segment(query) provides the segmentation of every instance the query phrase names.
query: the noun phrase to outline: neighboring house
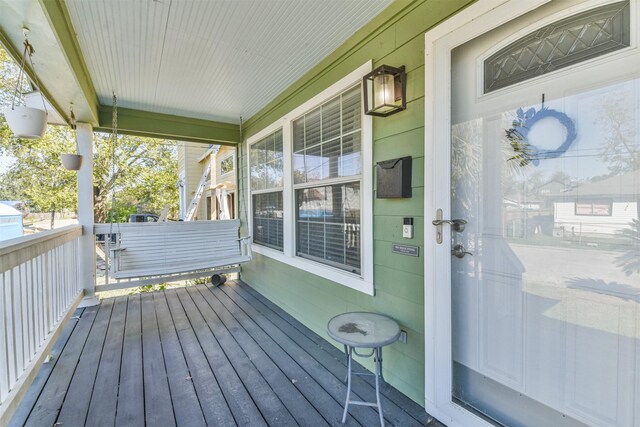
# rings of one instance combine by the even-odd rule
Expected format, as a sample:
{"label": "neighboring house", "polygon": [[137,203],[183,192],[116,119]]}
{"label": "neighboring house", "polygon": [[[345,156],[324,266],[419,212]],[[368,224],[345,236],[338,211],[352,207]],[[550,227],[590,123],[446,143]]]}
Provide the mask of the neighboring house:
{"label": "neighboring house", "polygon": [[23,234],[23,214],[16,209],[0,201],[0,241],[6,240],[22,236]]}
{"label": "neighboring house", "polygon": [[198,206],[193,220],[208,220],[231,219],[236,218],[236,162],[235,147],[213,145],[207,146],[203,144],[182,143],[178,149],[180,212],[180,218],[183,219],[195,195],[206,168],[211,166],[205,182],[205,188],[198,202]]}
{"label": "neighboring house", "polygon": [[[197,144],[186,142],[181,142],[178,146],[178,151],[177,155],[178,161],[178,175],[179,205],[180,219],[183,219],[198,187],[203,171],[198,167],[199,159],[212,148],[204,144]],[[203,215],[197,215],[201,212],[196,212],[196,217],[202,218]]]}
{"label": "neighboring house", "polygon": [[640,199],[640,193],[638,186],[640,179],[640,169],[577,187],[570,191],[553,196],[554,216],[554,229],[563,228],[565,233],[582,234],[598,234],[609,235],[616,234],[621,230],[628,228],[630,223],[640,217],[639,203]]}

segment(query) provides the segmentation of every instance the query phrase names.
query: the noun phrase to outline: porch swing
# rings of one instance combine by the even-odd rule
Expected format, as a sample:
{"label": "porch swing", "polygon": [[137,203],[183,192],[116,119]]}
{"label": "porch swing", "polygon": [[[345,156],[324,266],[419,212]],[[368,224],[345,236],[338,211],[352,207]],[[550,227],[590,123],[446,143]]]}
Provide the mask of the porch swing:
{"label": "porch swing", "polygon": [[[240,271],[240,264],[251,260],[251,237],[240,237],[240,220],[195,221],[134,223],[123,223],[115,222],[115,215],[111,215],[110,223],[94,225],[95,235],[104,235],[104,252],[106,264],[106,284],[96,286],[96,291],[102,291],[204,277],[210,277],[213,284],[218,285],[224,282],[226,274]],[[117,99],[114,93],[112,115],[112,156],[115,156],[118,135],[117,122]],[[111,210],[115,210],[116,194],[114,185]],[[115,157],[113,157],[111,174],[115,176]],[[110,278],[117,280],[110,284]]]}

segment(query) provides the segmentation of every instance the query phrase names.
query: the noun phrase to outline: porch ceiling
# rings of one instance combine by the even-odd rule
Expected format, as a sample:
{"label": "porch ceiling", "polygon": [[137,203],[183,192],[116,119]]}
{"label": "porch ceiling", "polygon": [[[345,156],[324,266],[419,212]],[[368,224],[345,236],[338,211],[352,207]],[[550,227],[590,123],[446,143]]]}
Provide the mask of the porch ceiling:
{"label": "porch ceiling", "polygon": [[3,43],[15,48],[21,45],[21,28],[24,23],[32,28],[31,38],[36,49],[34,60],[38,75],[51,94],[52,100],[64,110],[73,101],[82,120],[98,123],[101,107],[110,106],[112,91],[117,93],[120,107],[157,114],[237,124],[241,116],[247,120],[333,51],[390,4],[393,0],[324,0],[320,1],[278,0],[151,0],[135,1],[113,0],[95,1],[73,0],[0,0],[0,28],[5,35]]}

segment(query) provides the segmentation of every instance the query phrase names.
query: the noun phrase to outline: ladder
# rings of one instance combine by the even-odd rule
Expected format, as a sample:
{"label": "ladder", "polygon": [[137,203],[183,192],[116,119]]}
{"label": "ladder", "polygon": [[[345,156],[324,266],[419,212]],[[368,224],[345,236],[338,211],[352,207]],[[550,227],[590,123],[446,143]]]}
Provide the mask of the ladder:
{"label": "ladder", "polygon": [[206,187],[207,179],[210,172],[211,166],[209,162],[202,176],[193,198],[188,208],[185,216],[183,221],[191,221],[194,217],[197,210],[203,193]]}

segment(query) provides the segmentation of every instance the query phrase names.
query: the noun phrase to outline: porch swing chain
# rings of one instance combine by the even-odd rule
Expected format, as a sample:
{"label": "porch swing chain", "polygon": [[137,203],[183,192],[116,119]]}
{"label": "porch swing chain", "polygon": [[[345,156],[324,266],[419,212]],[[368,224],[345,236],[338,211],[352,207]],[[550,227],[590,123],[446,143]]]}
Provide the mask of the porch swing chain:
{"label": "porch swing chain", "polygon": [[[107,240],[107,245],[109,245],[113,231],[113,225],[117,213],[116,206],[116,167],[115,162],[117,139],[118,135],[117,130],[118,125],[117,98],[114,91],[112,99],[112,132],[111,136],[112,140],[111,155],[111,163],[112,190],[110,228],[109,232],[110,236]],[[119,235],[120,233],[119,220],[117,223],[117,231]]]}
{"label": "porch swing chain", "polygon": [[35,79],[34,83],[36,88],[40,94],[42,101],[45,113],[49,113],[48,112],[44,96],[41,90],[39,81],[32,58],[34,51],[33,46],[29,43],[28,38],[27,32],[25,31],[24,49],[20,65],[20,70],[18,79],[14,93],[12,98],[12,102],[11,109],[15,109],[15,101],[17,97],[19,91],[24,81],[26,74],[25,66],[26,58],[28,57]]}

